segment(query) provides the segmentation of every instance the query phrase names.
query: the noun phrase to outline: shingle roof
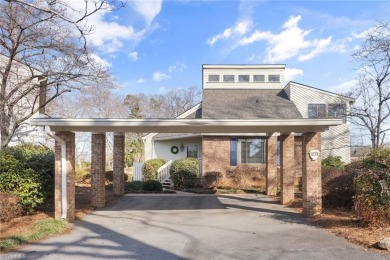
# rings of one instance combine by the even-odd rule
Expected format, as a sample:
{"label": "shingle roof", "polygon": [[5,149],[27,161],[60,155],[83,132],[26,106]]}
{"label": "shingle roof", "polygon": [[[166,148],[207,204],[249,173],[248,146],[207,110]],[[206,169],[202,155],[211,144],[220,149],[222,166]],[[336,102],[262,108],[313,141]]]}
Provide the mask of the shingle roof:
{"label": "shingle roof", "polygon": [[230,89],[203,89],[202,110],[202,118],[209,119],[258,119],[263,118],[286,119],[294,119],[303,118],[293,102],[288,99],[284,90],[266,90]]}

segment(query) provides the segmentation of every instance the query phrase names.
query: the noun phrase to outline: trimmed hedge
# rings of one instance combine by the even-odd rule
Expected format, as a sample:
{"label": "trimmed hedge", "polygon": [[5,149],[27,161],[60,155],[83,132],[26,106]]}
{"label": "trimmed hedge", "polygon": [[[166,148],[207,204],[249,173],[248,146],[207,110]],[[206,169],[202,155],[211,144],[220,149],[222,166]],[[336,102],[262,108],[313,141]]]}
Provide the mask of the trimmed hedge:
{"label": "trimmed hedge", "polygon": [[[113,182],[113,170],[109,170],[111,171],[106,171],[105,174],[105,181],[108,182]],[[128,181],[128,177],[129,178],[127,174],[124,174],[124,180],[125,182]]]}
{"label": "trimmed hedge", "polygon": [[173,183],[174,187],[178,188],[179,187],[190,188],[195,186],[197,175],[198,177],[199,171],[199,164],[197,159],[193,158],[183,158],[185,159],[180,159],[173,162],[170,168],[170,177]]}
{"label": "trimmed hedge", "polygon": [[19,197],[21,205],[24,206],[27,211],[34,211],[36,207],[46,202],[46,199],[54,196],[54,153],[49,149],[45,147],[31,144],[24,144],[18,146],[6,148],[0,151],[0,191],[8,192],[16,195]]}
{"label": "trimmed hedge", "polygon": [[323,169],[337,169],[341,170],[344,169],[344,164],[342,160],[341,161],[341,157],[337,156],[328,156],[321,161],[321,165]]}
{"label": "trimmed hedge", "polygon": [[157,191],[159,192],[163,190],[162,184],[158,181],[154,180],[149,180],[142,183],[142,190],[147,191]]}
{"label": "trimmed hedge", "polygon": [[167,162],[165,159],[158,158],[156,159],[152,159],[145,162],[142,168],[143,175],[144,181],[151,180],[157,180],[157,170]]}

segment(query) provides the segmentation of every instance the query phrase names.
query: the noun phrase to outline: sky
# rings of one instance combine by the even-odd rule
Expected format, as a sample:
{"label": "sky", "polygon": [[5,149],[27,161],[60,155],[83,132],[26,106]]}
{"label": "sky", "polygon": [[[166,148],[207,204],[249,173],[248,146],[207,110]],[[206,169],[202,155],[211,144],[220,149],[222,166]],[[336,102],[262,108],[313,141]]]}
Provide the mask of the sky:
{"label": "sky", "polygon": [[88,41],[96,50],[96,59],[108,66],[118,84],[117,92],[123,94],[150,93],[163,93],[170,90],[195,86],[201,88],[202,84],[202,64],[286,64],[286,79],[337,93],[345,93],[356,84],[356,74],[358,66],[351,57],[351,53],[358,49],[365,31],[369,30],[378,21],[386,21],[390,12],[390,1],[232,1],[193,1],[187,0],[175,1],[171,0],[135,1],[130,0],[125,7],[118,10],[101,12],[91,17],[88,23],[96,28],[94,33],[88,36]]}

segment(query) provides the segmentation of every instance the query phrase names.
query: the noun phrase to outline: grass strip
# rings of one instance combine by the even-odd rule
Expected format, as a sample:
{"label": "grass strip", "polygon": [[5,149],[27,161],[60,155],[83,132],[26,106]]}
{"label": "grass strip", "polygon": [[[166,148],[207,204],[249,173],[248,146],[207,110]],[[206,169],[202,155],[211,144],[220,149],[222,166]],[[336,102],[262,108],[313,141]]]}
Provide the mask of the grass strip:
{"label": "grass strip", "polygon": [[20,245],[39,240],[46,238],[53,235],[60,234],[66,231],[68,226],[66,222],[60,220],[52,219],[44,219],[46,220],[41,220],[34,223],[32,232],[24,235],[13,236],[0,240],[0,252],[7,251],[17,248]]}

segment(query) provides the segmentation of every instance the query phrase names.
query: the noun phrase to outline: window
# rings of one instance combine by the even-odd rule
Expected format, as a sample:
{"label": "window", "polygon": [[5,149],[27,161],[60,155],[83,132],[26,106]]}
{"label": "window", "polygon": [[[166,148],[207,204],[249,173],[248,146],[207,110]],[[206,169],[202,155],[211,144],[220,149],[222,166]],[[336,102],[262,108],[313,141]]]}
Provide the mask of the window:
{"label": "window", "polygon": [[223,75],[223,82],[234,82],[234,75]]}
{"label": "window", "polygon": [[328,117],[331,118],[342,118],[344,123],[346,122],[345,111],[345,106],[342,104],[329,104],[328,107]]}
{"label": "window", "polygon": [[239,163],[244,164],[246,164],[265,163],[264,152],[265,147],[264,143],[264,139],[239,139],[238,142],[238,146],[237,148]]}
{"label": "window", "polygon": [[194,144],[189,144],[191,145],[187,145],[187,158],[198,158],[198,145]]}
{"label": "window", "polygon": [[263,75],[254,75],[253,77],[253,81],[256,82],[264,82],[265,80],[265,76]]}
{"label": "window", "polygon": [[311,119],[320,118],[326,118],[326,105],[324,104],[309,104],[308,107],[308,118],[313,118]]}
{"label": "window", "polygon": [[249,82],[249,75],[239,75],[238,77],[238,81],[241,82]]}
{"label": "window", "polygon": [[268,75],[268,82],[280,82],[280,75],[276,75],[277,74],[273,75]]}
{"label": "window", "polygon": [[208,75],[208,81],[211,82],[219,82],[220,80],[220,76],[218,75]]}

